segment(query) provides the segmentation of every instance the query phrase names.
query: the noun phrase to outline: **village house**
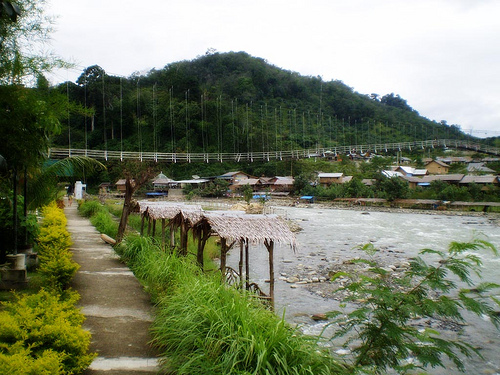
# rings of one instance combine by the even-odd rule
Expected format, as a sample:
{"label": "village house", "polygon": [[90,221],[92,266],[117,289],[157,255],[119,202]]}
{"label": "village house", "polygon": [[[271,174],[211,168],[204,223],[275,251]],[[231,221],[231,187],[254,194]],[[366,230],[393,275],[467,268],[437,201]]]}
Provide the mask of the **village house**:
{"label": "village house", "polygon": [[161,172],[161,173],[156,176],[152,183],[153,183],[153,189],[156,191],[167,191],[169,187],[170,183],[174,180],[168,178],[168,177]]}
{"label": "village house", "polygon": [[425,169],[419,169],[409,166],[398,166],[395,170],[396,172],[400,172],[402,175],[410,177],[415,177],[424,176],[428,174],[428,171]]}
{"label": "village house", "polygon": [[450,166],[442,161],[437,160],[433,160],[429,162],[425,165],[425,166],[429,174],[438,175],[447,174],[449,170]]}
{"label": "village house", "polygon": [[273,192],[292,192],[294,188],[294,178],[291,176],[287,176],[283,177],[279,176],[275,176],[267,181],[267,187],[268,185],[270,191]]}
{"label": "village house", "polygon": [[110,182],[104,182],[99,185],[99,195],[106,195],[110,192],[110,188],[111,184]]}
{"label": "village house", "polygon": [[247,185],[251,187],[254,192],[259,191],[262,185],[259,179],[255,178],[245,178],[247,179],[243,179],[236,181],[229,186],[229,189],[234,192],[241,192]]}
{"label": "village house", "polygon": [[493,169],[486,167],[484,162],[480,162],[476,163],[469,163],[467,167],[467,172],[470,174],[486,174],[484,173],[492,174],[496,172]]}
{"label": "village house", "polygon": [[466,164],[471,163],[473,159],[471,157],[467,156],[448,156],[446,157],[438,157],[437,156],[436,161],[440,161],[448,165],[455,164]]}
{"label": "village house", "polygon": [[217,179],[228,181],[231,184],[238,183],[244,180],[251,178],[255,179],[256,177],[250,175],[244,172],[240,171],[235,171],[231,172],[228,172],[222,175],[218,176],[217,175]]}
{"label": "village house", "polygon": [[[119,179],[115,184],[116,188],[120,194],[125,194],[126,190],[126,179]],[[135,180],[131,180],[132,187],[133,186],[135,186]]]}
{"label": "village house", "polygon": [[323,186],[327,187],[333,184],[339,184],[343,183],[343,179],[344,175],[343,173],[319,173],[318,176],[319,184]]}
{"label": "village house", "polygon": [[492,185],[498,187],[500,187],[500,180],[498,176],[490,175],[477,176],[475,175],[467,175],[463,177],[463,178],[459,183],[460,186],[466,186],[472,184],[476,184],[481,186],[483,190],[487,189],[487,185]]}

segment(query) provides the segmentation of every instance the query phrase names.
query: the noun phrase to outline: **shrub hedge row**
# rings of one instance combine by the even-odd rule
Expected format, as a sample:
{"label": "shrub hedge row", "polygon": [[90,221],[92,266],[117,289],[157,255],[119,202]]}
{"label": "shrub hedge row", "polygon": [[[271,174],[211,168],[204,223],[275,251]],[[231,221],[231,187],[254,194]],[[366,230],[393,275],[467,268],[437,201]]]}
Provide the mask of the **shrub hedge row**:
{"label": "shrub hedge row", "polygon": [[88,352],[90,342],[90,333],[82,328],[84,317],[76,307],[79,296],[76,292],[67,289],[69,283],[79,267],[71,258],[70,247],[71,239],[66,227],[66,218],[62,210],[54,203],[42,209],[43,218],[37,243],[37,249],[40,259],[39,273],[43,275],[45,287],[37,293],[16,295],[14,301],[2,303],[0,314],[0,374],[29,375],[48,374],[80,374],[89,366],[96,354]]}

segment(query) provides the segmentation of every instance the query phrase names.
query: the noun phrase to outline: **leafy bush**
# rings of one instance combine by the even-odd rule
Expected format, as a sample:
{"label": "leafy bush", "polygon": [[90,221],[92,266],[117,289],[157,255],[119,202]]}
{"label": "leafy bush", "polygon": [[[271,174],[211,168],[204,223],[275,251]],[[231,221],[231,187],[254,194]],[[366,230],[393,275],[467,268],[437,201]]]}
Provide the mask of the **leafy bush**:
{"label": "leafy bush", "polygon": [[59,293],[65,289],[79,268],[78,264],[72,261],[72,255],[69,250],[71,243],[71,237],[66,228],[67,220],[62,210],[54,204],[50,204],[42,209],[43,219],[40,230],[40,234],[37,240],[38,246],[37,248],[39,256],[39,273],[45,277],[47,282],[47,287]]}
{"label": "leafy bush", "polygon": [[71,245],[71,237],[65,226],[50,226],[42,225],[37,240],[38,245],[42,248],[56,248],[64,250],[68,249]]}
{"label": "leafy bush", "polygon": [[95,215],[99,212],[103,210],[103,206],[98,201],[90,200],[84,202],[80,204],[78,208],[80,213],[84,216],[88,218],[89,218]]}
{"label": "leafy bush", "polygon": [[66,250],[59,250],[55,248],[45,248],[42,252],[39,257],[40,264],[39,271],[45,278],[48,288],[58,292],[62,292],[70,282],[80,267],[76,262],[72,261],[72,254]]}
{"label": "leafy bush", "polygon": [[65,227],[67,224],[67,220],[62,209],[58,208],[54,202],[46,206],[42,207],[41,212],[42,218],[43,216],[42,226],[48,227],[51,226],[58,226]]}
{"label": "leafy bush", "polygon": [[[66,299],[62,299],[57,295],[42,290],[36,294],[18,296],[15,302],[3,303],[3,309],[0,313],[0,373],[39,374],[65,374],[80,373],[89,366],[95,356],[94,354],[87,354],[90,343],[90,333],[81,328],[84,317],[75,307],[78,297],[76,293],[68,294]],[[20,364],[21,359],[27,360],[19,369],[11,370]]]}
{"label": "leafy bush", "polygon": [[33,357],[30,349],[26,348],[21,345],[16,344],[6,348],[6,353],[0,352],[0,373],[12,375],[54,375],[65,374],[63,367],[63,355],[52,350],[45,350],[35,357]]}
{"label": "leafy bush", "polygon": [[[379,374],[386,373],[387,369],[391,368],[403,373],[416,368],[434,367],[438,366],[445,367],[442,357],[448,357],[462,371],[464,368],[460,355],[470,356],[478,353],[477,349],[466,343],[459,340],[455,341],[440,337],[438,332],[430,328],[420,329],[413,322],[418,319],[436,318],[461,323],[465,321],[461,311],[468,311],[481,316],[487,316],[496,327],[500,327],[500,317],[491,306],[500,303],[488,294],[492,289],[499,288],[498,284],[486,282],[475,285],[470,273],[481,276],[481,258],[474,253],[482,249],[491,249],[497,256],[497,251],[490,243],[476,239],[469,243],[451,242],[447,252],[426,249],[421,251],[421,255],[428,254],[436,257],[436,265],[428,264],[420,257],[411,260],[408,269],[399,277],[390,277],[390,273],[372,259],[358,259],[357,263],[370,266],[365,272],[348,274],[340,272],[333,277],[349,276],[352,282],[339,289],[348,294],[344,301],[353,303],[351,312],[335,311],[330,314],[339,326],[334,338],[348,336],[345,347],[353,346],[352,353],[353,366],[360,371]],[[376,250],[371,243],[362,248],[371,256],[375,254]],[[458,280],[465,285],[465,288],[459,288]]]}

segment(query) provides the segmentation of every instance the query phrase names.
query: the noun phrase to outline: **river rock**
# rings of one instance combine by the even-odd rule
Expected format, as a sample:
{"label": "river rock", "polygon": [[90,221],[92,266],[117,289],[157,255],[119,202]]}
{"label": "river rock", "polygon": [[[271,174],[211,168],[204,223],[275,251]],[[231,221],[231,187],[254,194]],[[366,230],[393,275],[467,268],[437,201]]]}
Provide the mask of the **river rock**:
{"label": "river rock", "polygon": [[323,321],[328,320],[328,317],[323,313],[316,313],[318,314],[314,314],[310,317],[315,321]]}
{"label": "river rock", "polygon": [[300,281],[301,280],[297,277],[293,276],[286,279],[287,284],[288,283],[296,283]]}

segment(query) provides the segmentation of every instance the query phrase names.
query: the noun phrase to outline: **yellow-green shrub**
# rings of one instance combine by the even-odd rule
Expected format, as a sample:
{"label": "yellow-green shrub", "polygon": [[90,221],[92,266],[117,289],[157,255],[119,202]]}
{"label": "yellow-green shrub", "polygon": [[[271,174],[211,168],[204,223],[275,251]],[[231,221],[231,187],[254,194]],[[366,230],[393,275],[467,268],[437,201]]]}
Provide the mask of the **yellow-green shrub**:
{"label": "yellow-green shrub", "polygon": [[67,219],[62,209],[58,208],[54,202],[44,207],[41,209],[41,213],[43,220],[41,226],[58,226],[65,227],[67,223]]}
{"label": "yellow-green shrub", "polygon": [[79,268],[79,265],[72,261],[72,255],[68,248],[71,246],[71,238],[69,233],[66,228],[67,220],[62,210],[54,203],[42,208],[42,214],[44,215],[38,238],[39,271],[47,280],[47,287],[57,292],[60,292],[65,289]]}
{"label": "yellow-green shrub", "polygon": [[[18,374],[59,374],[65,374],[80,373],[90,365],[95,355],[88,352],[90,341],[90,333],[81,327],[85,317],[74,307],[79,297],[76,293],[67,293],[65,299],[61,299],[60,296],[41,290],[38,294],[18,296],[15,302],[4,303],[4,308],[0,313],[0,373],[17,373],[1,370],[4,368],[9,369],[24,356],[34,358],[32,370],[28,364],[25,371]],[[61,367],[61,372],[49,372],[57,367]],[[34,369],[40,369],[38,373]]]}
{"label": "yellow-green shrub", "polygon": [[42,253],[39,258],[40,261],[39,272],[44,275],[48,288],[57,292],[61,292],[70,282],[80,267],[79,265],[71,260],[72,254],[68,251],[61,251],[57,252],[52,249],[48,252],[46,248]]}
{"label": "yellow-green shrub", "polygon": [[64,249],[68,249],[71,245],[71,238],[68,232],[65,227],[59,226],[42,226],[40,229],[38,239],[37,241],[40,246],[49,247],[55,247]]}
{"label": "yellow-green shrub", "polygon": [[8,353],[6,354],[0,352],[0,374],[19,375],[55,375],[64,374],[68,373],[63,370],[62,362],[64,355],[63,353],[58,353],[52,350],[45,350],[39,356],[33,357],[30,350],[19,345],[10,346]]}

